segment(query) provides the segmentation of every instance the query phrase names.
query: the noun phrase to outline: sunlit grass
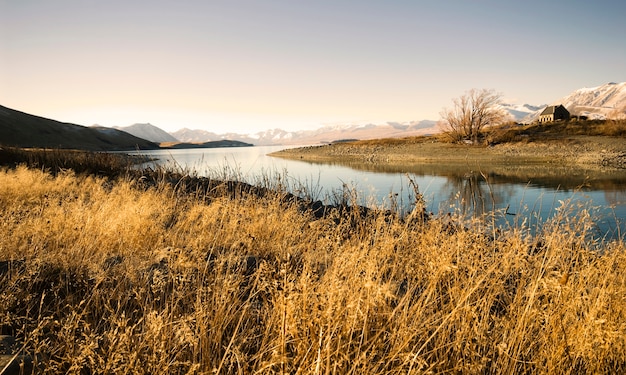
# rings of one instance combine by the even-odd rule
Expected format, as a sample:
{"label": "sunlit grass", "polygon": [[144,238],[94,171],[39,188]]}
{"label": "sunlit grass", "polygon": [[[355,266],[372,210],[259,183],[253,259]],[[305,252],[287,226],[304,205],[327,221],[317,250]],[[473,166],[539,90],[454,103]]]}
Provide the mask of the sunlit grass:
{"label": "sunlit grass", "polygon": [[41,373],[235,373],[370,374],[447,373],[618,373],[626,371],[626,250],[623,242],[589,243],[586,234],[592,224],[584,211],[572,217],[566,204],[533,236],[513,228],[502,233],[451,218],[403,220],[386,212],[335,212],[318,219],[299,200],[287,199],[280,182],[261,181],[275,189],[259,190],[165,173],[123,174],[113,178],[64,170],[53,173],[23,166],[0,171],[0,333],[14,335]]}
{"label": "sunlit grass", "polygon": [[626,120],[571,120],[545,124],[535,123],[523,125],[507,124],[490,128],[485,131],[485,139],[491,143],[542,141],[549,139],[554,142],[555,138],[560,138],[570,136],[593,136],[622,137],[626,136]]}

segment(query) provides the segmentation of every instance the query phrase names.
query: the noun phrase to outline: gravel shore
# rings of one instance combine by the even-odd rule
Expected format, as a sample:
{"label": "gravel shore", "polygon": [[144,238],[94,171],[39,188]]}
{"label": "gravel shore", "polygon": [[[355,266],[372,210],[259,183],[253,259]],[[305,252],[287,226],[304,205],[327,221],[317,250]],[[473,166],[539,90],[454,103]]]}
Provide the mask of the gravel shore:
{"label": "gravel shore", "polygon": [[626,169],[626,141],[622,138],[595,136],[571,136],[571,137],[541,141],[516,142],[491,145],[454,144],[440,142],[434,138],[427,137],[400,139],[389,139],[340,143],[283,150],[272,154],[272,156],[315,162],[352,162],[382,164],[432,163],[443,164],[467,163],[485,165],[557,165],[622,169]]}

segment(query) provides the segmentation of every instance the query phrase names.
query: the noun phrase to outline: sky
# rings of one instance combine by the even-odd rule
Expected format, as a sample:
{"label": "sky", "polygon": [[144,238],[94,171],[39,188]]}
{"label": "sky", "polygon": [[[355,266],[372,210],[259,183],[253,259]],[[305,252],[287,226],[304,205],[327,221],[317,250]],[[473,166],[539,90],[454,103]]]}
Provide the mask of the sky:
{"label": "sky", "polygon": [[579,88],[626,81],[626,1],[594,0],[542,1],[443,0],[431,1],[409,0],[170,0],[0,0],[0,105],[49,118],[82,125],[123,126],[148,122],[170,132],[185,128],[220,132],[252,133],[277,128],[293,131],[332,125],[439,120],[441,111],[470,89],[493,89],[508,103],[541,105],[551,103]]}

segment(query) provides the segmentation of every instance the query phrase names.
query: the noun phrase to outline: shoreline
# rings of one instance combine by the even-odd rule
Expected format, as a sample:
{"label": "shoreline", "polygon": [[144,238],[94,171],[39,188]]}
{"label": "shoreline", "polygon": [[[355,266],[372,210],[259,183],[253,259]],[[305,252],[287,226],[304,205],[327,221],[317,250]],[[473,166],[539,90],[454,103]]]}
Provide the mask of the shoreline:
{"label": "shoreline", "polygon": [[572,136],[565,138],[503,143],[491,146],[481,145],[465,145],[439,142],[435,137],[423,137],[399,139],[385,139],[339,143],[282,150],[270,154],[271,156],[313,162],[330,162],[347,163],[354,162],[387,165],[426,164],[440,164],[453,165],[457,164],[496,165],[565,166],[610,169],[626,169],[626,142],[621,138],[601,136]]}

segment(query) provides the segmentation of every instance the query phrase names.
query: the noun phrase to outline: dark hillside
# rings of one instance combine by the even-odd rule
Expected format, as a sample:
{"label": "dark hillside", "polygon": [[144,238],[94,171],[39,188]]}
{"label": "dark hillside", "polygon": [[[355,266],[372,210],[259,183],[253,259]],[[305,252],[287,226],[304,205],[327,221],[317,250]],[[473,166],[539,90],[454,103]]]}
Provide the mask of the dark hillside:
{"label": "dark hillside", "polygon": [[255,145],[239,141],[227,140],[220,140],[218,141],[211,141],[200,143],[174,142],[166,142],[160,144],[161,148],[176,149],[204,148],[211,148],[234,147],[251,147]]}
{"label": "dark hillside", "polygon": [[28,148],[46,148],[75,149],[97,151],[109,151],[143,149],[158,149],[158,145],[116,129],[102,128],[93,128],[67,123],[32,115],[5,107],[0,106],[0,145]]}

